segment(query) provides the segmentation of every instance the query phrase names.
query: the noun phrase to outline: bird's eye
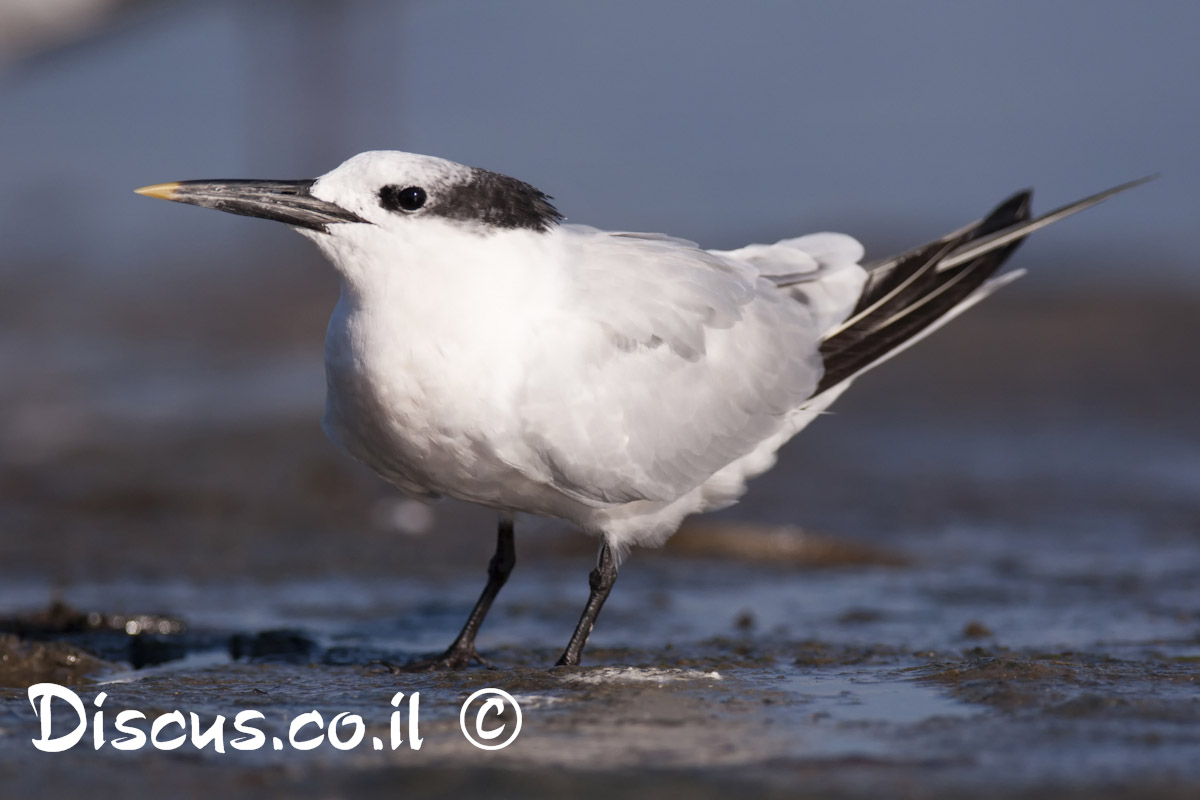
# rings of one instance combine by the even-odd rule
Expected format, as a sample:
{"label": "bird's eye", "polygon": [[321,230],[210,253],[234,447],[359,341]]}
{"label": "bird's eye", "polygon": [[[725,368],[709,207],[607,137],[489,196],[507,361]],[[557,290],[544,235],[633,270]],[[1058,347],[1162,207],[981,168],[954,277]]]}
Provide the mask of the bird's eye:
{"label": "bird's eye", "polygon": [[390,185],[382,188],[379,193],[381,205],[387,210],[394,211],[414,212],[423,207],[427,199],[425,190],[417,186],[400,187],[395,185]]}

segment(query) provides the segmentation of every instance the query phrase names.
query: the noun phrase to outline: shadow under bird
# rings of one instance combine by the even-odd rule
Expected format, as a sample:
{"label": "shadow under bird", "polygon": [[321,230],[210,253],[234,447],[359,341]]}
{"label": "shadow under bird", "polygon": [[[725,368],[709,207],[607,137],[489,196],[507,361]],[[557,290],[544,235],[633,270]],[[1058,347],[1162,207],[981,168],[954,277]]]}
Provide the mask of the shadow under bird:
{"label": "shadow under bird", "polygon": [[423,155],[378,150],[357,155],[316,180],[206,180],[159,184],[137,190],[145,195],[286,223],[314,242],[337,270],[341,291],[324,341],[328,399],[322,425],[329,438],[407,494],[421,498],[452,496],[499,511],[498,538],[485,589],[456,640],[443,654],[406,665],[411,669],[461,668],[478,659],[475,634],[515,563],[513,518],[519,511],[569,520],[601,540],[598,563],[589,576],[590,596],[558,665],[576,665],[616,577],[620,557],[633,545],[658,546],[671,536],[685,516],[733,504],[748,481],[773,466],[778,448],[818,416],[862,373],[882,363],[1022,273],[993,276],[1026,235],[1144,181],[1124,184],[1032,220],[1029,191],[1013,195],[980,221],[898,256],[863,265],[860,242],[842,233],[820,233],[727,251],[706,250],[689,241],[653,233],[611,232],[565,222],[546,194],[515,178]]}

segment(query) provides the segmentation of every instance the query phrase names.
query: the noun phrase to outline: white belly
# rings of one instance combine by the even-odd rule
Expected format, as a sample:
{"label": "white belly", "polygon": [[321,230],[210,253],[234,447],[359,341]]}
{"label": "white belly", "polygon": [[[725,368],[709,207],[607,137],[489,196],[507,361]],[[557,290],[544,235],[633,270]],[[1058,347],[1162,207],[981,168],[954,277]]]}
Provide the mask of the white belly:
{"label": "white belly", "polygon": [[330,322],[325,349],[327,392],[323,429],[332,440],[403,491],[420,496],[447,495],[500,508],[513,508],[523,503],[529,491],[524,476],[500,452],[507,444],[506,435],[511,431],[513,368],[503,360],[513,351],[494,337],[467,339],[433,335],[426,330],[418,337],[396,324],[378,325],[378,316],[360,313],[341,300]]}

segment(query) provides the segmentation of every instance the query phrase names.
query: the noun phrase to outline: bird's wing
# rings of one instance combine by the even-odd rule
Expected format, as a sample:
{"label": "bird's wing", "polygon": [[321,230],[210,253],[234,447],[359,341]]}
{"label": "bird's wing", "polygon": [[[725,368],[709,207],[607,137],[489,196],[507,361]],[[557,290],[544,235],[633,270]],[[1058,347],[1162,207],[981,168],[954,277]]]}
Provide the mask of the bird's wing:
{"label": "bird's wing", "polygon": [[992,277],[1029,234],[1151,180],[1153,176],[1122,184],[1057,209],[1036,218],[1031,218],[1031,191],[1018,192],[1001,203],[984,218],[926,244],[869,266],[870,273],[855,309],[833,328],[826,331],[821,350],[826,370],[817,393],[838,388],[865,371],[885,361],[915,343],[992,292],[1021,275],[1021,270]]}
{"label": "bird's wing", "polygon": [[[533,442],[535,478],[578,500],[598,506],[644,500],[667,501],[681,496],[779,431],[791,413],[811,395],[822,374],[819,350],[827,310],[815,297],[806,304],[777,289],[755,265],[727,254],[704,251],[689,242],[659,236],[616,234],[575,227],[570,245],[570,310],[546,338],[539,369],[531,369],[521,396],[524,442]],[[844,318],[854,301],[840,309]]]}

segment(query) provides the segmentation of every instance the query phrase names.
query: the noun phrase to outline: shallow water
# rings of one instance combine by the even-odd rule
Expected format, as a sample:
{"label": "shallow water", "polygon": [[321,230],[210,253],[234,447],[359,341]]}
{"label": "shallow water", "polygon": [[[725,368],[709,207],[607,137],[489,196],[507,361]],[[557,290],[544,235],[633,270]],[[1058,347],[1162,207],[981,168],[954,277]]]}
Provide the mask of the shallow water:
{"label": "shallow water", "polygon": [[[219,337],[130,349],[121,338],[22,356],[20,330],[6,332],[0,357],[13,381],[0,395],[6,414],[0,429],[0,613],[22,617],[58,598],[85,612],[164,615],[187,625],[184,633],[132,636],[110,629],[36,634],[105,658],[75,670],[86,703],[104,690],[109,723],[121,709],[196,711],[205,722],[255,707],[267,711],[266,731],[287,740],[289,720],[311,710],[362,714],[370,735],[386,737],[392,694],[421,692],[422,750],[258,750],[94,751],[89,740],[62,754],[36,752],[37,722],[21,687],[0,691],[0,779],[11,792],[66,791],[302,796],[470,793],[723,796],[735,791],[833,796],[1193,796],[1200,787],[1200,419],[1193,411],[1197,377],[1177,368],[1180,350],[1200,333],[1193,308],[1163,302],[1138,311],[1095,297],[1087,304],[984,308],[855,387],[831,415],[798,438],[740,504],[679,535],[664,551],[631,554],[578,670],[549,670],[582,608],[594,543],[553,523],[519,522],[517,568],[484,627],[479,648],[494,666],[456,674],[396,675],[385,667],[446,646],[481,588],[495,524],[486,512],[446,503],[426,514],[338,455],[319,434],[320,370],[317,350],[270,342],[253,352],[226,352]],[[509,748],[491,753],[470,747],[458,730],[457,711],[467,694],[488,685],[512,692],[524,710],[523,732]]]}

